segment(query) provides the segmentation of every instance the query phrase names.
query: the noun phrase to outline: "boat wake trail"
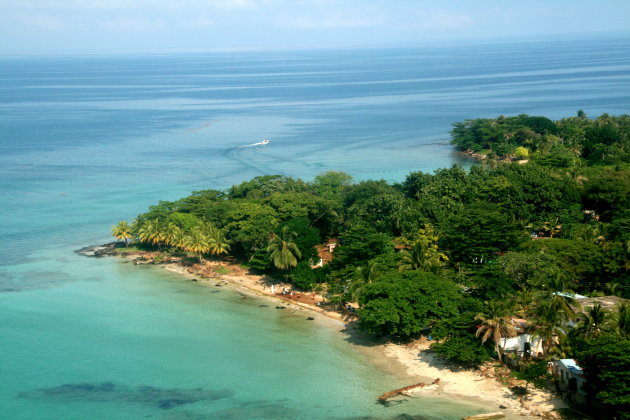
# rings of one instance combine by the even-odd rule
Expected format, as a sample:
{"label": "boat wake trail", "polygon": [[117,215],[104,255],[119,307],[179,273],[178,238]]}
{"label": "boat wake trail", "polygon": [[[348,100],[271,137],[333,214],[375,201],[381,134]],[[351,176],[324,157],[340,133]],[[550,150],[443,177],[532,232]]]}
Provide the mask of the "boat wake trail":
{"label": "boat wake trail", "polygon": [[238,148],[243,148],[254,147],[269,144],[271,140],[267,139],[262,140],[262,141],[251,144],[246,145],[238,146]]}
{"label": "boat wake trail", "polygon": [[229,166],[234,174],[242,173],[245,171],[252,171],[258,175],[266,175],[274,171],[267,164],[265,155],[262,148],[258,147],[264,145],[260,142],[252,144],[234,147],[223,150],[223,157],[232,163]]}

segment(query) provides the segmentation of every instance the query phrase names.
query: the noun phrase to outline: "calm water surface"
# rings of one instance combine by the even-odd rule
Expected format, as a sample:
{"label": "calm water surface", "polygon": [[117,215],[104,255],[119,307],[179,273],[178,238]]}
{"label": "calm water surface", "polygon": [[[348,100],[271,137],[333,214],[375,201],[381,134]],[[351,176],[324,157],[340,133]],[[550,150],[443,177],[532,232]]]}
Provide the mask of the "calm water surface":
{"label": "calm water surface", "polygon": [[[584,109],[589,115],[629,113],[630,105],[630,44],[627,39],[536,44],[510,44],[475,47],[229,54],[67,57],[0,57],[0,238],[4,245],[0,250],[0,405],[3,419],[63,419],[354,418],[361,416],[385,418],[408,412],[431,419],[453,419],[482,410],[477,406],[457,401],[423,397],[387,408],[374,404],[376,394],[403,385],[400,378],[371,368],[370,362],[341,333],[305,321],[304,314],[289,314],[233,292],[200,287],[161,270],[140,268],[111,259],[86,259],[71,252],[83,246],[108,241],[110,226],[122,219],[129,219],[159,200],[174,200],[198,189],[223,188],[260,174],[283,174],[308,179],[325,170],[344,170],[359,180],[373,178],[400,181],[412,170],[430,171],[462,162],[447,145],[450,123],[464,119],[524,113],[560,118]],[[249,146],[266,138],[272,141],[266,146]]]}

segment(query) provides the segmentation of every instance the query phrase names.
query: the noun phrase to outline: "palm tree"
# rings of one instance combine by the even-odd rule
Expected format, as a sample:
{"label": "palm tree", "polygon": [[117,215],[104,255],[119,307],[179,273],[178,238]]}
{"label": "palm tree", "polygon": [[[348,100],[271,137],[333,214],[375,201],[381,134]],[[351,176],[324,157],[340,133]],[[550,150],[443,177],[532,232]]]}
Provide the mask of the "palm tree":
{"label": "palm tree", "polygon": [[112,227],[112,233],[114,237],[120,240],[124,240],[126,246],[128,246],[128,239],[132,238],[132,230],[130,225],[125,221],[120,221],[118,224]]}
{"label": "palm tree", "polygon": [[358,275],[355,279],[350,286],[350,292],[353,300],[358,301],[361,292],[365,286],[375,281],[378,275],[377,270],[377,263],[373,261],[369,261],[365,267],[358,267],[356,270]]}
{"label": "palm tree", "polygon": [[150,219],[142,221],[138,229],[138,235],[141,242],[143,242],[158,246],[159,250],[161,246],[165,239],[165,228],[163,224],[157,219]]}
{"label": "palm tree", "polygon": [[573,352],[573,350],[571,346],[571,342],[568,335],[563,331],[558,331],[557,336],[557,340],[548,351],[548,354],[552,355],[559,359],[564,359],[569,358]]}
{"label": "palm tree", "polygon": [[164,236],[164,240],[165,244],[176,247],[180,247],[184,239],[184,235],[182,229],[173,222],[169,222],[165,229]]}
{"label": "palm tree", "polygon": [[173,232],[169,239],[170,241],[170,245],[176,247],[180,249],[185,250],[185,243],[187,235],[185,231],[184,230],[180,228],[180,229]]}
{"label": "palm tree", "polygon": [[212,238],[216,237],[219,233],[219,231],[212,223],[206,222],[202,222],[199,228],[207,237]]}
{"label": "palm tree", "polygon": [[578,315],[578,321],[575,328],[575,333],[581,335],[586,339],[596,338],[600,336],[609,329],[609,320],[610,314],[602,308],[600,304],[598,303]]}
{"label": "palm tree", "polygon": [[569,283],[559,274],[554,278],[548,279],[546,284],[542,287],[545,291],[541,296],[541,302],[548,302],[550,306],[550,310],[560,312],[560,316],[566,321],[571,320],[575,317],[575,308],[579,309],[580,305],[574,298],[575,293],[571,288]]}
{"label": "palm tree", "polygon": [[534,310],[534,306],[537,299],[538,295],[535,291],[528,289],[523,289],[517,293],[515,301],[518,309],[517,313],[521,318],[527,318],[533,314]]}
{"label": "palm tree", "polygon": [[437,242],[439,238],[431,224],[426,224],[424,228],[419,230],[418,235],[412,246],[411,252],[405,250],[401,251],[401,262],[399,265],[399,270],[421,270],[431,272],[437,272],[449,258],[443,253],[439,252]]}
{"label": "palm tree", "polygon": [[615,333],[621,337],[626,338],[630,337],[630,303],[625,302],[621,304],[617,307],[617,312],[613,314],[612,321],[612,326]]}
{"label": "palm tree", "polygon": [[562,327],[565,316],[563,312],[557,308],[553,300],[544,300],[536,308],[536,316],[534,325],[535,329],[533,336],[541,339],[542,343],[543,351],[546,354],[553,347],[556,342],[556,337],[563,332]]}
{"label": "palm tree", "polygon": [[153,244],[156,237],[158,235],[159,223],[157,219],[152,219],[146,220],[140,222],[138,229],[138,236],[140,241],[146,243]]}
{"label": "palm tree", "polygon": [[503,363],[501,348],[500,344],[502,338],[514,337],[516,333],[515,329],[511,321],[511,316],[509,308],[504,302],[498,302],[492,301],[487,303],[485,312],[477,315],[475,319],[481,321],[481,324],[478,328],[476,334],[477,337],[481,336],[483,344],[491,337],[495,343],[495,350],[502,365]]}
{"label": "palm tree", "polygon": [[398,268],[401,270],[419,270],[424,267],[424,255],[423,251],[420,246],[414,245],[411,250],[411,252],[406,250],[401,251],[401,260]]}
{"label": "palm tree", "polygon": [[227,254],[230,251],[231,247],[229,243],[225,238],[222,232],[218,231],[216,235],[210,242],[210,253],[213,255]]}
{"label": "palm tree", "polygon": [[267,250],[270,254],[270,258],[276,267],[282,270],[285,270],[296,266],[299,258],[301,258],[301,253],[298,247],[294,242],[296,235],[294,232],[290,232],[288,226],[284,226],[280,235],[273,234],[269,241]]}
{"label": "palm tree", "polygon": [[208,239],[204,233],[198,228],[193,228],[188,236],[187,235],[184,241],[184,250],[194,253],[197,257],[199,262],[202,263],[202,254],[209,252],[209,246]]}
{"label": "palm tree", "polygon": [[163,243],[165,243],[167,229],[165,225],[157,219],[155,221],[155,232],[152,238],[152,243],[153,245],[157,245],[159,251],[160,250]]}

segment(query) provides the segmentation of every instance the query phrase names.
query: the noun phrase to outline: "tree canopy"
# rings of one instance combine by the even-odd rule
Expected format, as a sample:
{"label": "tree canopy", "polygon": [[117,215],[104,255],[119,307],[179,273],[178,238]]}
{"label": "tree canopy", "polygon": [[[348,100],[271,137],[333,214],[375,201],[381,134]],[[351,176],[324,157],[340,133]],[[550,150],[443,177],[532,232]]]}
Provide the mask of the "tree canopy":
{"label": "tree canopy", "polygon": [[[572,297],[574,293],[592,296],[608,294],[630,298],[630,117],[604,115],[590,120],[582,111],[578,116],[554,121],[544,117],[523,115],[469,120],[453,124],[452,142],[460,149],[476,153],[483,163],[466,169],[457,165],[427,174],[417,170],[395,185],[383,180],[353,181],[349,174],[332,171],[321,174],[309,182],[282,175],[265,175],[240,183],[225,191],[201,190],[179,200],[159,202],[131,223],[121,222],[111,231],[118,239],[134,241],[144,247],[189,257],[197,261],[229,255],[258,272],[279,275],[299,289],[323,291],[327,304],[336,308],[354,301],[361,327],[370,334],[406,341],[426,333],[440,340],[434,348],[439,355],[463,366],[478,366],[493,353],[502,354],[498,341],[513,334],[512,318],[526,317],[530,334],[541,339],[547,357],[577,357],[593,380],[592,396],[609,413],[628,408],[622,393],[612,389],[625,379],[627,344],[630,313],[627,305],[611,310],[593,305],[582,310]],[[536,376],[540,365],[533,363],[522,369]],[[601,375],[596,370],[606,364],[617,367]],[[324,252],[328,264],[312,269]],[[323,250],[331,243],[336,245],[333,252]]]}

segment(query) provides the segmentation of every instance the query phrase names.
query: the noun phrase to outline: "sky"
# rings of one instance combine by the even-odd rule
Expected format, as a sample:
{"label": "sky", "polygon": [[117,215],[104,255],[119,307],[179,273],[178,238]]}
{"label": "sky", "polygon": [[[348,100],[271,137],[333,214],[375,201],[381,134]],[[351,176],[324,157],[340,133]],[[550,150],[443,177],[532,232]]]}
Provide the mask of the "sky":
{"label": "sky", "polygon": [[465,42],[491,42],[585,37],[619,33],[630,34],[630,0],[386,0],[0,0],[0,53],[59,53],[111,51],[175,51],[312,48],[405,46]]}

